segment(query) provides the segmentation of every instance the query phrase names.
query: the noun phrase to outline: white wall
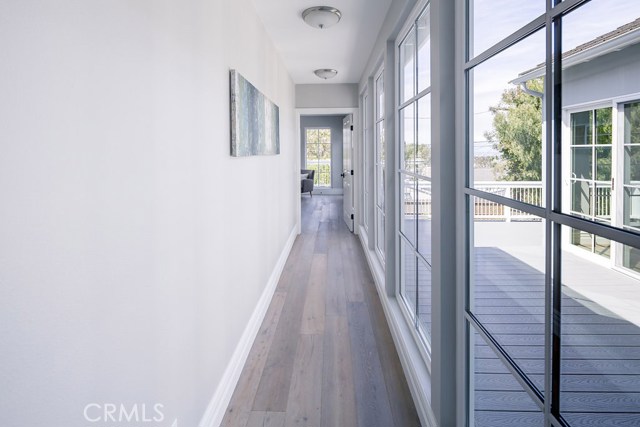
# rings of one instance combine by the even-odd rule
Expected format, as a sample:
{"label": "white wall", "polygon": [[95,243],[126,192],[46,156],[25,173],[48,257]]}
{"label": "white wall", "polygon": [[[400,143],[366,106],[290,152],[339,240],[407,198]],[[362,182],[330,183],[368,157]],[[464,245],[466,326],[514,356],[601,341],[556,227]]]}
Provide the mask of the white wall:
{"label": "white wall", "polygon": [[[196,426],[215,391],[295,223],[295,201],[299,196],[294,111],[295,89],[249,0],[55,0],[8,0],[0,3],[0,252],[0,426],[61,427],[87,426],[82,413],[87,403],[163,403],[166,418],[178,418],[180,426]],[[235,68],[280,107],[281,155],[235,159],[229,156],[229,68]]]}
{"label": "white wall", "polygon": [[640,70],[640,43],[626,47],[622,50],[613,52],[565,69],[563,73],[563,105],[568,106],[596,101],[607,101],[617,97],[625,96],[640,92],[640,79],[638,79],[638,70]]}
{"label": "white wall", "polygon": [[296,107],[299,108],[358,108],[358,89],[357,84],[304,84],[302,85],[296,85]]}

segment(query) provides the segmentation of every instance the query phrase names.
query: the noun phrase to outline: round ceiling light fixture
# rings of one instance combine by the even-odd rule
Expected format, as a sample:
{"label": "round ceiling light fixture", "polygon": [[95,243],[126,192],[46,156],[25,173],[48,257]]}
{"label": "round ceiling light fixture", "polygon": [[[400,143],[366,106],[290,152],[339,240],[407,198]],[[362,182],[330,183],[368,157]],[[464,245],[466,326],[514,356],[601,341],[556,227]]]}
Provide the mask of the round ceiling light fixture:
{"label": "round ceiling light fixture", "polygon": [[318,77],[326,80],[334,77],[337,75],[338,71],[334,69],[318,69],[314,71],[314,74]]}
{"label": "round ceiling light fixture", "polygon": [[334,25],[340,21],[342,14],[338,9],[327,6],[314,6],[303,11],[302,16],[303,20],[310,26],[320,29],[324,29]]}

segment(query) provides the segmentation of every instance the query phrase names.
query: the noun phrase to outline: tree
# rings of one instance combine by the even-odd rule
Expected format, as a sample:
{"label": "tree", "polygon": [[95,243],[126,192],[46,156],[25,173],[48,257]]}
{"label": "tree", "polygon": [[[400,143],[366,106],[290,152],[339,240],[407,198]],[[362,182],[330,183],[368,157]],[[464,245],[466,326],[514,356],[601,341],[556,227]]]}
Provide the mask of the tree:
{"label": "tree", "polygon": [[[504,180],[513,181],[540,181],[542,169],[542,98],[526,93],[521,86],[505,89],[498,105],[490,108],[493,118],[493,130],[485,132],[485,136],[501,154],[501,158],[497,163],[496,167],[499,177]],[[526,83],[529,89],[539,92],[543,92],[543,79],[535,79]]]}

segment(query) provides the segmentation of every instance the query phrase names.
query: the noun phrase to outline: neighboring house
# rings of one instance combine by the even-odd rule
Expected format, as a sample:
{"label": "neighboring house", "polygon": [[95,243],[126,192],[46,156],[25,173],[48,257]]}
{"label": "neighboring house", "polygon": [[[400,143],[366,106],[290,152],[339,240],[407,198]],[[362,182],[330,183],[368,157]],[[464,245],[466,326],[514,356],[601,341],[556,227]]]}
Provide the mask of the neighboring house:
{"label": "neighboring house", "polygon": [[[563,126],[562,143],[562,201],[563,211],[600,222],[640,232],[640,18],[631,22],[563,54],[562,115]],[[583,232],[567,229],[564,235],[565,241],[596,254],[593,259],[640,274],[640,250]],[[544,64],[523,73],[511,83],[525,85],[530,80],[545,76]]]}

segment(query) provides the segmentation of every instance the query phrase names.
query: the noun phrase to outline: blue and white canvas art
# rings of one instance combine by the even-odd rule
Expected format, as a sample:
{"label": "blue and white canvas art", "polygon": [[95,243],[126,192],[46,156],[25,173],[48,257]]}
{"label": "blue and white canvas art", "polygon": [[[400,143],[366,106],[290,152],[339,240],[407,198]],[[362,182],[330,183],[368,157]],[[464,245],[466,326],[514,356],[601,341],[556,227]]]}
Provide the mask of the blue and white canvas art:
{"label": "blue and white canvas art", "polygon": [[262,155],[275,155],[280,153],[279,130],[279,108],[235,70],[230,70],[231,105],[231,155],[236,157]]}

